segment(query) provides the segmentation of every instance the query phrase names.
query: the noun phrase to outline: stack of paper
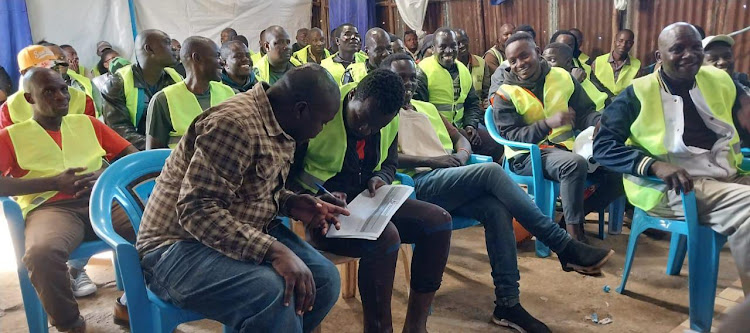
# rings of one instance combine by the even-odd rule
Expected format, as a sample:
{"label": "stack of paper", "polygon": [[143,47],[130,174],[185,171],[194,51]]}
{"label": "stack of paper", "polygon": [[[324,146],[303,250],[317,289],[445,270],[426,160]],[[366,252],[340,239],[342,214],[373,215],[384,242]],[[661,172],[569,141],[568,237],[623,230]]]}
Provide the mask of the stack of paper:
{"label": "stack of paper", "polygon": [[350,216],[339,216],[341,229],[329,228],[326,238],[352,238],[372,240],[376,240],[380,235],[394,214],[409,197],[413,191],[413,187],[402,185],[385,185],[377,190],[374,197],[370,196],[368,190],[362,191],[353,201],[349,203],[347,208],[350,212]]}

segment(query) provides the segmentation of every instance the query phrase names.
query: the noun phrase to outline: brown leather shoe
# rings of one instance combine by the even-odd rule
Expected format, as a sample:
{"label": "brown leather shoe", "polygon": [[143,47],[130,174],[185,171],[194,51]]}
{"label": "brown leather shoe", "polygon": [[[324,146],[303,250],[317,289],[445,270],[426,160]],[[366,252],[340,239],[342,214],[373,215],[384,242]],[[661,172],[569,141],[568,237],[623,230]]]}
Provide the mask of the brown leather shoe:
{"label": "brown leather shoe", "polygon": [[120,298],[117,298],[115,302],[113,317],[114,323],[121,326],[129,327],[129,316],[127,306],[122,304],[120,301]]}
{"label": "brown leather shoe", "polygon": [[63,331],[63,332],[70,333],[85,333],[86,331],[86,323],[83,317],[79,316],[78,320],[75,323],[70,329],[64,330]]}

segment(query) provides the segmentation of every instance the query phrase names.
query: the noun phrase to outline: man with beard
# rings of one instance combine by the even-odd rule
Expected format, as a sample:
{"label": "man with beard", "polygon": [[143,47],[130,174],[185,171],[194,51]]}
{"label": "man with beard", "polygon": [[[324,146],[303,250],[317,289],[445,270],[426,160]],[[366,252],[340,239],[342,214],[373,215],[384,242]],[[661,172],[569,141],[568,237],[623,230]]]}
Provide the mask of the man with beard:
{"label": "man with beard", "polygon": [[366,62],[362,63],[355,63],[350,65],[345,72],[342,78],[341,84],[343,85],[352,82],[359,82],[371,71],[378,68],[382,60],[393,53],[388,33],[380,28],[373,28],[368,30],[365,37],[365,51],[367,52],[368,58]]}
{"label": "man with beard", "polygon": [[254,71],[256,78],[260,81],[266,82],[271,85],[277,81],[287,72],[293,68],[300,65],[299,61],[291,57],[290,38],[287,32],[281,26],[271,26],[265,30],[265,41],[263,48],[266,54],[256,63],[254,63]]}
{"label": "man with beard", "polygon": [[221,83],[222,62],[216,43],[207,38],[194,36],[185,40],[181,56],[186,67],[187,75],[185,80],[167,87],[154,95],[149,104],[147,115],[147,138],[146,149],[168,148],[174,148],[190,126],[193,120],[205,110],[224,101],[234,95],[234,91],[229,87]]}
{"label": "man with beard", "polygon": [[233,89],[236,93],[245,92],[251,89],[257,82],[252,67],[251,61],[248,53],[248,49],[246,45],[238,40],[233,40],[222,45],[220,51],[220,57],[224,63],[221,78],[221,82]]}
{"label": "man with beard", "polygon": [[[600,131],[594,140],[594,158],[602,165],[623,173],[626,193],[630,202],[650,215],[668,219],[685,219],[685,214],[680,194],[694,191],[699,222],[726,236],[737,267],[746,298],[750,293],[750,179],[749,173],[740,166],[743,158],[739,148],[738,125],[748,129],[748,124],[735,124],[732,118],[733,111],[741,107],[742,90],[736,86],[726,72],[711,66],[703,66],[704,52],[698,31],[689,23],[679,22],[668,26],[659,34],[656,58],[662,64],[657,72],[635,80],[605,109]],[[644,176],[656,176],[664,183],[647,180]]]}

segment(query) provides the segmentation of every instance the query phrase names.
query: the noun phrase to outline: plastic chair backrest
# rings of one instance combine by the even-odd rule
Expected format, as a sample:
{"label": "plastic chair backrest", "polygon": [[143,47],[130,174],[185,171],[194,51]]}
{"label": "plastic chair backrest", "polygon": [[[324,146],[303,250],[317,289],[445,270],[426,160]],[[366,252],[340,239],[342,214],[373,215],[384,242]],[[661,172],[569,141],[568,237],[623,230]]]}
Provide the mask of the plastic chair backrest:
{"label": "plastic chair backrest", "polygon": [[19,205],[12,199],[8,197],[0,197],[0,202],[2,206],[2,212],[7,222],[15,252],[17,266],[20,268],[23,267],[22,257],[25,252],[25,238],[24,234],[25,226],[25,222]]}

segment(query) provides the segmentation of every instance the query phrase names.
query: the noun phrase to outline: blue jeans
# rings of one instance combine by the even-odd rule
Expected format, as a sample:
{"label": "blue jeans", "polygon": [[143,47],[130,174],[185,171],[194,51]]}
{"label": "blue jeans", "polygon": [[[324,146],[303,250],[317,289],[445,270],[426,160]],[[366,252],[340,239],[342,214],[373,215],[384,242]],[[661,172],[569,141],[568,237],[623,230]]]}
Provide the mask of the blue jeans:
{"label": "blue jeans", "polygon": [[517,265],[516,245],[512,222],[513,216],[526,229],[556,252],[561,251],[571,239],[567,232],[542,213],[526,193],[508,176],[498,163],[482,163],[467,166],[434,170],[418,174],[414,178],[417,198],[440,206],[455,216],[462,216],[476,219],[484,225],[487,251],[492,269],[492,276],[495,287],[496,303],[501,306],[513,306],[519,302],[519,271]]}
{"label": "blue jeans", "polygon": [[316,290],[313,310],[299,317],[295,311],[294,296],[288,307],[283,305],[285,286],[284,280],[269,263],[242,262],[228,257],[197,241],[180,241],[172,245],[157,249],[145,255],[141,261],[148,288],[161,299],[181,308],[196,312],[240,332],[310,332],[319,325],[337,301],[340,290],[340,279],[337,268],[327,259],[283,225],[279,225],[269,230],[269,234],[293,251],[309,268],[313,274]]}

